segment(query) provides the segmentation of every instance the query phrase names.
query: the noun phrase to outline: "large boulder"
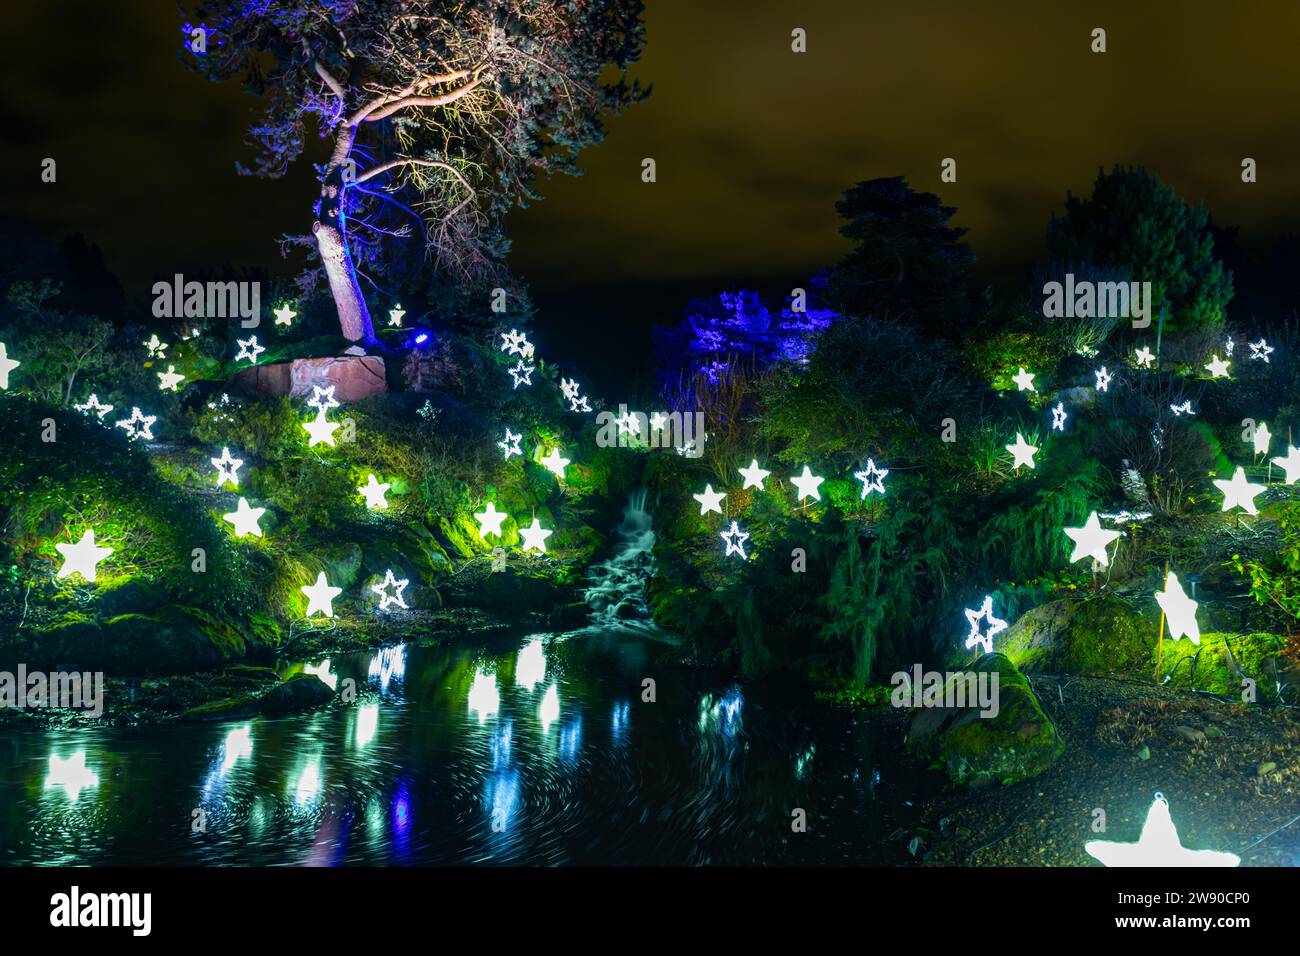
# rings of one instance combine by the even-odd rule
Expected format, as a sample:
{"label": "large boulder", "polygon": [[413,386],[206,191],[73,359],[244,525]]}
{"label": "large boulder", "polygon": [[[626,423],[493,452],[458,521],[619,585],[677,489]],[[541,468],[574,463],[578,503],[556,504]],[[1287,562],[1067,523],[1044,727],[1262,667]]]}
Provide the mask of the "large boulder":
{"label": "large boulder", "polygon": [[1141,673],[1153,665],[1153,655],[1158,629],[1158,614],[1146,619],[1121,599],[1106,595],[1090,595],[1083,598],[1067,598],[1047,603],[1022,614],[998,640],[999,649],[1023,672],[1092,675]]}
{"label": "large boulder", "polygon": [[261,698],[261,712],[268,716],[276,716],[313,709],[328,703],[333,699],[334,693],[327,684],[314,674],[296,674],[270,690]]}
{"label": "large boulder", "polygon": [[1276,703],[1278,685],[1294,687],[1300,684],[1300,662],[1287,653],[1288,641],[1284,636],[1268,633],[1231,634],[1211,632],[1201,634],[1199,645],[1184,639],[1172,641],[1166,636],[1161,655],[1161,672],[1172,687],[1205,691],[1230,698],[1240,698],[1245,689],[1244,679],[1254,680],[1255,700],[1262,703]]}
{"label": "large boulder", "polygon": [[241,370],[231,379],[234,385],[244,391],[259,395],[288,395],[294,397],[311,397],[314,387],[333,386],[335,398],[342,402],[353,402],[385,393],[387,389],[385,364],[383,357],[344,355],[318,358],[301,358],[287,362],[256,365]]}

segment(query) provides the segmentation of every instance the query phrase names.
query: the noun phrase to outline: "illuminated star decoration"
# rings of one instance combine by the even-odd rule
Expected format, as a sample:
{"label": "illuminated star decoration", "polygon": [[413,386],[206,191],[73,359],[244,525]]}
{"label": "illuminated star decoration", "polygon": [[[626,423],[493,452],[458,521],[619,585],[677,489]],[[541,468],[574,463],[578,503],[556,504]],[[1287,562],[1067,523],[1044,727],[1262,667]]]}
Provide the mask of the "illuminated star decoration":
{"label": "illuminated star decoration", "polygon": [[1272,436],[1265,423],[1261,422],[1254,432],[1253,441],[1253,450],[1255,455],[1264,455],[1268,453]]}
{"label": "illuminated star decoration", "polygon": [[[388,569],[385,573],[384,581],[380,584],[372,585],[371,590],[380,596],[380,604],[378,609],[382,611],[386,610],[390,604],[395,604],[402,609],[408,608],[402,597],[403,592],[409,583],[409,579],[396,579],[392,570]],[[392,594],[388,593],[391,586]]]}
{"label": "illuminated star decoration", "polygon": [[1024,367],[1020,367],[1018,374],[1011,378],[1016,384],[1019,391],[1036,391],[1033,381],[1035,374],[1027,371]]}
{"label": "illuminated star decoration", "polygon": [[146,344],[146,348],[151,358],[163,358],[168,345],[160,340],[157,334],[153,334]]}
{"label": "illuminated star decoration", "polygon": [[1176,640],[1184,636],[1199,646],[1200,640],[1199,626],[1196,620],[1196,612],[1199,602],[1190,599],[1184,591],[1175,573],[1171,571],[1167,574],[1164,591],[1155,593],[1155,599],[1165,615],[1169,625],[1171,639]]}
{"label": "illuminated star decoration", "polygon": [[340,427],[339,423],[327,421],[325,410],[319,410],[314,421],[302,423],[302,428],[310,434],[309,447],[322,443],[334,448],[333,432]]}
{"label": "illuminated star decoration", "polygon": [[283,304],[277,309],[273,310],[275,316],[274,325],[281,325],[290,326],[293,318],[298,314],[287,304]]}
{"label": "illuminated star decoration", "polygon": [[56,548],[64,558],[64,563],[55,576],[59,579],[67,578],[74,574],[78,574],[87,582],[94,582],[96,578],[96,565],[112,553],[114,549],[96,544],[93,529],[87,529],[77,543],[57,543]]}
{"label": "illuminated star decoration", "polygon": [[770,475],[770,471],[762,469],[758,466],[756,459],[752,459],[750,466],[738,469],[739,473],[743,476],[744,480],[742,490],[748,489],[752,487],[762,490],[764,479]]}
{"label": "illuminated star decoration", "polygon": [[534,366],[527,366],[522,359],[516,365],[507,370],[513,379],[513,388],[517,389],[520,384],[531,385],[531,374],[534,370]]}
{"label": "illuminated star decoration", "polygon": [[874,459],[868,459],[866,468],[862,471],[855,472],[854,477],[863,483],[860,495],[860,500],[865,500],[872,492],[877,492],[883,495],[885,491],[883,481],[888,474],[890,470],[878,468],[874,463]]}
{"label": "illuminated star decoration", "polygon": [[656,411],[652,413],[649,420],[649,426],[652,433],[661,431],[669,424],[669,418],[665,413]]}
{"label": "illuminated star decoration", "polygon": [[9,385],[9,373],[18,367],[21,363],[8,357],[5,344],[0,341],[0,389],[8,389]]}
{"label": "illuminated star decoration", "polygon": [[1266,490],[1265,486],[1249,482],[1246,478],[1243,466],[1238,466],[1230,480],[1214,479],[1213,484],[1225,495],[1221,511],[1227,511],[1234,507],[1240,507],[1249,514],[1254,515],[1258,514],[1253,498]]}
{"label": "illuminated star decoration", "polygon": [[1136,350],[1136,363],[1138,367],[1145,368],[1150,368],[1154,363],[1155,358],[1149,347],[1145,346]]}
{"label": "illuminated star decoration", "polygon": [[522,550],[526,552],[532,550],[546,553],[545,541],[554,531],[542,528],[538,518],[534,516],[532,523],[528,528],[519,529],[523,540]]}
{"label": "illuminated star decoration", "polygon": [[379,483],[372,472],[368,477],[367,485],[358,486],[358,493],[365,498],[367,508],[374,510],[388,508],[385,494],[390,487],[390,483]]}
{"label": "illuminated star decoration", "polygon": [[639,420],[631,413],[626,411],[614,421],[618,429],[618,434],[622,434],[627,433],[635,435],[639,435]]}
{"label": "illuminated star decoration", "polygon": [[704,492],[699,494],[693,494],[692,497],[700,503],[700,515],[702,516],[711,511],[722,514],[721,501],[726,497],[724,493],[717,493],[713,491],[711,484],[706,484],[706,488]]}
{"label": "illuminated star decoration", "polygon": [[582,396],[570,400],[570,410],[574,412],[588,413],[592,411],[591,407],[586,396]]}
{"label": "illuminated star decoration", "polygon": [[500,537],[502,533],[502,524],[508,514],[496,510],[494,502],[489,501],[486,508],[483,512],[475,513],[473,516],[479,525],[479,535],[484,539],[489,533]]}
{"label": "illuminated star decoration", "polygon": [[[995,617],[992,612],[992,596],[986,596],[981,607],[977,610],[965,609],[964,613],[971,628],[965,643],[966,649],[971,649],[977,644],[982,646],[985,654],[992,653],[994,636],[1007,628],[1008,623]],[[980,625],[981,620],[987,621],[987,629],[981,632]]]}
{"label": "illuminated star decoration", "polygon": [[402,309],[400,303],[396,303],[394,308],[389,311],[389,327],[402,327],[402,319],[406,311]]}
{"label": "illuminated star decoration", "polygon": [[820,501],[819,487],[824,478],[813,475],[807,465],[804,465],[801,475],[791,477],[791,481],[796,487],[798,498],[801,502],[809,497]]}
{"label": "illuminated star decoration", "polygon": [[308,597],[308,606],[304,616],[309,618],[316,613],[320,613],[328,617],[333,618],[332,600],[342,592],[342,588],[330,586],[323,571],[318,573],[315,584],[301,586],[300,590]]}
{"label": "illuminated star decoration", "polygon": [[105,415],[112,411],[114,407],[113,405],[102,404],[98,399],[96,393],[92,393],[84,404],[74,405],[74,409],[83,414],[89,414],[93,412],[99,420],[103,419]]}
{"label": "illuminated star decoration", "polygon": [[1210,362],[1203,367],[1209,371],[1212,378],[1228,377],[1229,373],[1229,362],[1224,359],[1220,359],[1218,355],[1214,354]]}
{"label": "illuminated star decoration", "polygon": [[725,545],[724,559],[736,553],[741,559],[747,559],[747,555],[744,549],[744,544],[750,535],[740,529],[736,521],[732,519],[729,529],[719,533]]}
{"label": "illuminated star decoration", "polygon": [[230,523],[234,526],[234,533],[238,538],[249,534],[262,538],[262,532],[259,523],[261,517],[265,512],[266,508],[251,508],[244,497],[240,497],[238,501],[237,510],[223,515],[223,520]]}
{"label": "illuminated star decoration", "polygon": [[580,385],[576,380],[568,379],[561,376],[559,384],[562,394],[566,400],[572,400],[578,397],[580,390]]}
{"label": "illuminated star decoration", "polygon": [[244,460],[232,458],[228,447],[223,447],[221,457],[210,459],[212,464],[218,471],[216,484],[220,486],[228,482],[237,488],[239,484],[238,471]]}
{"label": "illuminated star decoration", "polygon": [[44,784],[45,788],[62,787],[69,798],[76,803],[81,790],[98,786],[99,777],[85,766],[86,755],[83,749],[67,759],[62,759],[52,754],[49,761],[49,772]]}
{"label": "illuminated star decoration", "polygon": [[1020,432],[1017,432],[1015,442],[1004,447],[1013,455],[1013,468],[1017,469],[1023,465],[1031,469],[1035,468],[1033,457],[1036,453],[1038,448],[1027,443]]}
{"label": "illuminated star decoration", "polygon": [[1059,402],[1052,410],[1052,427],[1054,430],[1063,431],[1066,420],[1068,416],[1064,408],[1063,402]]}
{"label": "illuminated star decoration", "polygon": [[1064,533],[1074,541],[1074,549],[1069,561],[1074,562],[1086,557],[1091,557],[1102,567],[1107,567],[1109,562],[1107,548],[1110,543],[1122,535],[1120,531],[1101,529],[1097,512],[1093,511],[1088,517],[1084,525],[1078,528],[1064,528]]}
{"label": "illuminated star decoration", "polygon": [[158,373],[160,391],[161,390],[179,391],[179,387],[180,383],[186,376],[174,372],[174,365],[169,365],[167,372],[162,372]]}
{"label": "illuminated star decoration", "polygon": [[1286,473],[1285,484],[1294,484],[1300,477],[1300,449],[1293,446],[1288,446],[1288,454],[1284,457],[1276,457],[1272,459],[1272,463],[1284,469]]}
{"label": "illuminated star decoration", "polygon": [[252,364],[256,364],[258,355],[266,349],[258,344],[256,336],[254,335],[247,340],[241,340],[237,339],[239,350],[235,357],[235,361],[240,361],[246,359]]}
{"label": "illuminated star decoration", "polygon": [[133,407],[130,417],[117,422],[116,426],[125,429],[130,440],[153,440],[154,437],[151,428],[156,421],[157,416],[145,416],[138,407]]}
{"label": "illuminated star decoration", "polygon": [[521,444],[522,434],[513,433],[507,426],[505,440],[497,442],[497,446],[503,450],[505,460],[509,460],[512,455],[522,455]]}
{"label": "illuminated star decoration", "polygon": [[1267,345],[1266,340],[1262,338],[1256,343],[1248,343],[1251,352],[1250,357],[1251,360],[1263,360],[1266,364],[1270,362],[1268,355],[1274,351],[1273,347]]}
{"label": "illuminated star decoration", "polygon": [[1230,357],[1234,354],[1235,344],[1231,337],[1228,337],[1225,344],[1226,355]]}
{"label": "illuminated star decoration", "polygon": [[534,347],[526,338],[524,334],[519,332],[515,329],[511,329],[509,333],[501,334],[502,341],[501,350],[511,355],[518,355],[522,359],[531,358],[534,353]]}
{"label": "illuminated star decoration", "polygon": [[1105,366],[1094,372],[1096,383],[1096,387],[1097,391],[1104,392],[1108,391],[1108,387],[1113,378]]}
{"label": "illuminated star decoration", "polygon": [[1241,859],[1233,853],[1209,850],[1193,850],[1183,847],[1170,813],[1169,805],[1162,793],[1157,792],[1149,810],[1138,841],[1134,843],[1095,840],[1085,843],[1085,851],[1107,867],[1237,867]]}
{"label": "illuminated star decoration", "polygon": [[548,455],[540,460],[540,463],[559,478],[563,478],[565,473],[565,467],[570,464],[570,460],[562,457],[558,448],[553,448]]}
{"label": "illuminated star decoration", "polygon": [[336,386],[332,385],[324,387],[313,385],[313,394],[306,404],[320,412],[324,412],[340,406],[340,402],[334,396]]}
{"label": "illuminated star decoration", "polygon": [[1193,415],[1192,405],[1190,400],[1186,400],[1182,403],[1177,405],[1171,403],[1170,408],[1175,415],[1180,417],[1184,414]]}

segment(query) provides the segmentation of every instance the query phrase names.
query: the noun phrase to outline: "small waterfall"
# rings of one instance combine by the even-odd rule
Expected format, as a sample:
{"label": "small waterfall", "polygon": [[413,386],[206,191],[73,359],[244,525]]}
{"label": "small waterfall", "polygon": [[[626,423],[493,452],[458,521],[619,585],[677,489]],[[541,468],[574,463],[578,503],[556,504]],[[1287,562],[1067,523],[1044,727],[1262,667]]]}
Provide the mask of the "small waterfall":
{"label": "small waterfall", "polygon": [[654,628],[644,593],[645,582],[654,571],[653,547],[655,538],[647,505],[648,492],[645,488],[632,493],[624,509],[622,522],[617,530],[618,542],[613,554],[607,561],[593,566],[589,573],[590,584],[583,598],[591,610],[592,624],[596,626],[628,626],[638,628]]}

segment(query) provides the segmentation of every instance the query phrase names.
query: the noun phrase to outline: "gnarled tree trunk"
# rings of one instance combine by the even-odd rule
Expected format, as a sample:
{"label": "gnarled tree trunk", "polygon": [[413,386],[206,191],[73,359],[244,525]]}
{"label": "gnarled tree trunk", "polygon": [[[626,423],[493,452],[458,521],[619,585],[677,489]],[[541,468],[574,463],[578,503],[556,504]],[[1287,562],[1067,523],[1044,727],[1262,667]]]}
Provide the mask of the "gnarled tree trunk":
{"label": "gnarled tree trunk", "polygon": [[342,208],[344,173],[355,136],[355,127],[346,126],[339,132],[334,151],[321,187],[320,217],[313,225],[313,232],[336,306],[343,335],[352,342],[370,345],[376,342],[373,325],[349,255],[344,231],[345,225]]}

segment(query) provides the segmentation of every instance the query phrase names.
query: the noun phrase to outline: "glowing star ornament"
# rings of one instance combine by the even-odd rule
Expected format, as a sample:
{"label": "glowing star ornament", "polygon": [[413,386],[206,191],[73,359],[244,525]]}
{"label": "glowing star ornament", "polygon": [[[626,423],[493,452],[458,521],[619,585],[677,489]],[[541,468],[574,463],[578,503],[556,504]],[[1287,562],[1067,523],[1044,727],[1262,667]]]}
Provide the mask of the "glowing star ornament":
{"label": "glowing star ornament", "polygon": [[1271,459],[1272,463],[1284,469],[1286,473],[1285,484],[1294,484],[1300,477],[1300,449],[1293,446],[1288,446],[1288,454],[1284,457],[1276,457]]}
{"label": "glowing star ornament", "polygon": [[1228,377],[1229,373],[1228,369],[1230,363],[1226,360],[1222,359],[1216,354],[1212,356],[1211,361],[1204,366],[1210,373],[1211,378],[1215,378]]}
{"label": "glowing star ornament", "polygon": [[1027,371],[1024,367],[1020,367],[1018,374],[1011,378],[1016,383],[1018,391],[1024,391],[1037,392],[1033,382],[1035,374]]}
{"label": "glowing star ornament", "polygon": [[78,404],[74,405],[74,409],[83,414],[89,415],[93,413],[97,419],[102,420],[107,414],[113,410],[114,406],[101,403],[98,398],[96,393],[92,393],[84,404]]}
{"label": "glowing star ornament", "polygon": [[563,478],[565,468],[570,464],[570,460],[562,457],[558,448],[553,448],[547,456],[541,459],[540,463],[559,478]]}
{"label": "glowing star ornament", "polygon": [[590,413],[592,409],[586,396],[570,399],[570,410],[574,412],[585,413]]}
{"label": "glowing star ornament", "polygon": [[135,441],[142,440],[150,441],[154,438],[151,428],[156,421],[157,416],[145,416],[138,407],[133,407],[129,418],[117,421],[116,426],[122,428],[126,431],[129,440]]}
{"label": "glowing star ornament", "polygon": [[312,397],[305,403],[310,407],[315,409],[319,412],[324,412],[340,406],[340,402],[335,397],[335,385],[325,386],[325,387],[313,385]]}
{"label": "glowing star ornament", "polygon": [[1220,851],[1187,849],[1183,846],[1171,816],[1168,802],[1162,793],[1156,792],[1137,843],[1093,840],[1085,844],[1085,851],[1107,867],[1235,867],[1240,865],[1240,858],[1234,854]]}
{"label": "glowing star ornament", "polygon": [[724,558],[735,554],[745,560],[747,556],[743,545],[750,535],[740,529],[736,521],[732,519],[729,529],[720,533],[725,546]]}
{"label": "glowing star ornament", "polygon": [[288,326],[292,325],[292,319],[296,317],[297,313],[287,304],[283,304],[278,308],[273,310],[275,317],[274,324]]}
{"label": "glowing star ornament", "polygon": [[1261,422],[1254,432],[1253,439],[1253,450],[1255,455],[1267,455],[1272,436],[1267,427],[1266,423]]}
{"label": "glowing star ornament", "polygon": [[1144,368],[1149,368],[1154,365],[1155,357],[1149,347],[1144,346],[1135,351],[1135,360],[1137,367]]}
{"label": "glowing star ornament", "polygon": [[339,423],[331,422],[326,418],[326,413],[321,409],[313,421],[302,424],[302,428],[310,434],[309,447],[313,447],[317,444],[323,443],[331,447],[336,446],[332,433],[340,427]]}
{"label": "glowing star ornament", "polygon": [[[992,596],[986,596],[979,610],[965,609],[964,613],[971,628],[965,643],[965,648],[970,649],[977,645],[982,646],[985,654],[992,653],[994,636],[1007,628],[1008,622],[994,617],[992,610]],[[981,630],[980,621],[985,621],[986,628]]]}
{"label": "glowing star ornament", "polygon": [[575,380],[569,379],[561,377],[559,384],[562,394],[566,400],[572,401],[578,397],[580,390],[580,384]]}
{"label": "glowing star ornament", "polygon": [[702,516],[710,512],[722,513],[721,502],[726,497],[725,493],[718,493],[713,491],[711,484],[707,484],[704,492],[691,495],[700,505],[700,515]]}
{"label": "glowing star ornament", "polygon": [[1064,533],[1074,541],[1074,549],[1069,561],[1076,562],[1085,557],[1092,557],[1100,567],[1107,567],[1109,563],[1107,548],[1110,543],[1122,535],[1119,531],[1102,529],[1098,515],[1095,511],[1090,514],[1082,527],[1076,528],[1064,528]]}
{"label": "glowing star ornament", "polygon": [[479,536],[485,539],[488,534],[492,534],[500,538],[502,534],[502,523],[508,517],[508,513],[496,511],[494,502],[489,501],[484,511],[473,515],[479,526]]}
{"label": "glowing star ornament", "polygon": [[374,510],[386,509],[388,505],[385,496],[391,485],[387,483],[378,482],[375,475],[371,473],[368,477],[367,485],[358,486],[358,493],[365,498],[367,508]]}
{"label": "glowing star ornament", "polygon": [[524,334],[519,332],[515,329],[511,329],[509,333],[501,334],[502,344],[500,350],[512,355],[517,355],[524,359],[532,357],[534,353],[534,347],[526,338]]}
{"label": "glowing star ornament", "polygon": [[239,497],[236,512],[223,514],[223,520],[230,523],[234,526],[234,534],[238,537],[249,535],[262,537],[259,521],[267,509],[263,508],[252,508],[244,497]]}
{"label": "glowing star ornament", "polygon": [[323,613],[326,617],[333,618],[332,600],[342,593],[342,588],[330,586],[323,571],[318,573],[315,584],[301,586],[300,590],[308,597],[308,605],[304,616],[309,618],[316,613]]}
{"label": "glowing star ornament", "polygon": [[520,384],[531,385],[531,374],[535,370],[534,366],[529,366],[521,359],[515,366],[511,367],[508,371],[512,378],[513,382],[513,388],[517,389]]}
{"label": "glowing star ornament", "polygon": [[9,358],[7,353],[5,344],[0,341],[0,389],[9,389],[9,374],[22,363]]}
{"label": "glowing star ornament", "polygon": [[867,466],[863,471],[855,472],[854,477],[863,483],[859,500],[865,500],[871,493],[878,493],[883,495],[885,491],[883,481],[888,474],[890,470],[878,468],[872,459],[868,459]]}
{"label": "glowing star ornament", "polygon": [[1107,392],[1110,383],[1113,379],[1113,375],[1104,366],[1095,371],[1096,390],[1100,392]]}
{"label": "glowing star ornament", "polygon": [[1261,360],[1267,363],[1271,362],[1268,357],[1274,350],[1273,347],[1267,345],[1266,340],[1262,338],[1256,343],[1248,343],[1250,350],[1250,360]]}
{"label": "glowing star ornament", "polygon": [[76,544],[62,543],[56,544],[56,548],[63,557],[64,561],[56,576],[59,580],[78,574],[87,582],[94,582],[96,578],[96,565],[114,551],[114,549],[96,544],[93,529],[87,529]]}
{"label": "glowing star ornament", "polygon": [[1059,402],[1052,410],[1052,427],[1054,430],[1063,431],[1068,415],[1064,408],[1063,402]]}
{"label": "glowing star ornament", "polygon": [[1200,632],[1196,617],[1198,602],[1189,598],[1184,591],[1175,573],[1171,571],[1167,574],[1164,591],[1155,593],[1155,599],[1164,613],[1169,625],[1171,639],[1175,640],[1185,636],[1198,646],[1200,642]]}
{"label": "glowing star ornament", "polygon": [[619,435],[626,433],[634,435],[639,435],[640,424],[638,419],[631,412],[625,412],[615,420]]}
{"label": "glowing star ornament", "polygon": [[1170,408],[1175,416],[1180,417],[1185,414],[1188,415],[1194,415],[1190,399],[1178,404],[1171,404]]}
{"label": "glowing star ornament", "polygon": [[531,525],[527,528],[520,529],[520,533],[523,540],[522,551],[527,552],[533,550],[544,553],[546,549],[545,541],[554,531],[542,528],[538,519],[534,517]]}
{"label": "glowing star ornament", "polygon": [[801,502],[810,497],[820,502],[819,486],[825,479],[812,474],[809,467],[805,465],[800,476],[791,476],[790,481],[795,485],[798,498]]}
{"label": "glowing star ornament", "polygon": [[239,485],[238,470],[244,463],[242,459],[233,458],[228,447],[223,447],[221,457],[210,459],[212,464],[218,471],[216,483],[219,487],[227,482],[236,487]]}
{"label": "glowing star ornament", "polygon": [[400,328],[402,325],[402,319],[406,312],[402,308],[400,303],[396,303],[394,308],[389,311],[389,319],[388,323],[390,327],[396,327]]}
{"label": "glowing star ornament", "polygon": [[653,412],[650,417],[649,424],[652,433],[663,431],[669,423],[669,418],[664,412]]}
{"label": "glowing star ornament", "polygon": [[1031,469],[1036,468],[1033,458],[1038,448],[1027,443],[1020,432],[1017,432],[1015,442],[1004,447],[1013,455],[1013,468],[1017,469],[1022,466],[1026,466]]}
{"label": "glowing star ornament", "polygon": [[84,749],[65,759],[52,754],[49,761],[49,771],[44,783],[44,788],[62,787],[67,795],[73,802],[77,801],[81,790],[96,787],[100,784],[98,776],[86,766],[86,755]]}
{"label": "glowing star ornament", "polygon": [[522,455],[521,446],[522,434],[513,433],[507,426],[505,439],[496,443],[498,447],[503,450],[505,460],[509,460],[512,455]]}
{"label": "glowing star ornament", "polygon": [[1253,498],[1266,490],[1266,486],[1249,482],[1246,477],[1243,467],[1238,466],[1230,480],[1214,479],[1213,484],[1225,495],[1221,510],[1227,511],[1234,507],[1240,507],[1249,514],[1254,515],[1258,514]]}
{"label": "glowing star ornament", "polygon": [[145,345],[150,358],[163,358],[168,345],[160,340],[157,334],[153,334]]}
{"label": "glowing star ornament", "polygon": [[409,579],[396,579],[392,570],[388,569],[385,573],[384,581],[380,584],[372,585],[371,590],[380,596],[380,604],[378,609],[382,611],[386,610],[390,604],[395,604],[402,609],[408,609],[402,597],[403,592],[409,584]]}
{"label": "glowing star ornament", "polygon": [[235,357],[235,361],[247,360],[256,365],[258,355],[267,350],[258,344],[255,334],[247,340],[237,340],[239,350]]}
{"label": "glowing star ornament", "polygon": [[743,490],[751,488],[762,490],[765,478],[769,476],[772,472],[760,468],[755,458],[748,467],[737,469],[744,479],[742,489]]}

